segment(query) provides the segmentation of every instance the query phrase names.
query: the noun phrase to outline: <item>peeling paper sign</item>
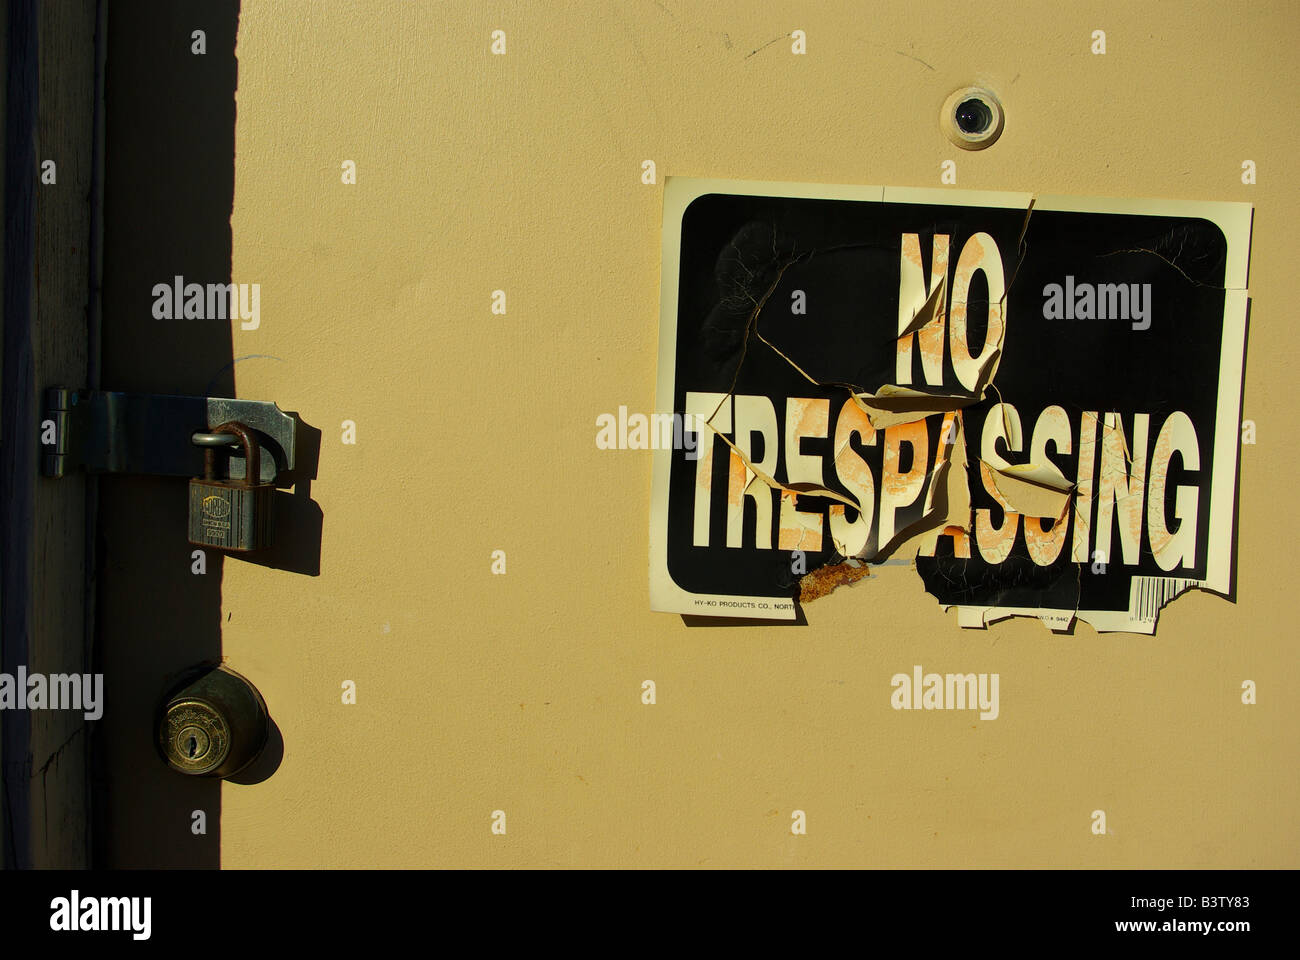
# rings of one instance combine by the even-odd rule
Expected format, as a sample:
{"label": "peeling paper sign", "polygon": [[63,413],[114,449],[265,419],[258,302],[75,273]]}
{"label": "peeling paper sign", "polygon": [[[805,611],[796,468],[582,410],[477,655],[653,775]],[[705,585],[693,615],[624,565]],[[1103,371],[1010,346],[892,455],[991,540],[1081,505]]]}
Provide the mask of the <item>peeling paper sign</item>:
{"label": "peeling paper sign", "polygon": [[794,620],[801,588],[806,599],[846,582],[869,604],[871,565],[913,564],[926,589],[966,627],[1013,615],[1033,616],[1060,630],[1079,618],[1100,629],[1152,633],[1160,606],[1192,586],[1227,594],[1230,586],[1251,209],[1249,204],[1110,200],[963,191],[769,184],[671,178],[666,182],[657,414],[681,415],[697,441],[655,453],[651,523],[651,608],[685,614]]}

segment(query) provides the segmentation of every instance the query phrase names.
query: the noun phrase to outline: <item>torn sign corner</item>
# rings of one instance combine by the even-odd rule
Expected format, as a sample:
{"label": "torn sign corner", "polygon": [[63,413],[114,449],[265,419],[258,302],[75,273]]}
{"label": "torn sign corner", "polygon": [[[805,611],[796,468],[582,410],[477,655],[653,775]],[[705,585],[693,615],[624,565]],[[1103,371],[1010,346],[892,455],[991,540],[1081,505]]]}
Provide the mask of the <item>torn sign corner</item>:
{"label": "torn sign corner", "polygon": [[1130,584],[1128,608],[1122,611],[1078,611],[1078,619],[1090,624],[1098,633],[1109,632],[1125,632],[1146,635],[1154,635],[1161,610],[1176,598],[1194,589],[1215,592],[1202,581],[1180,578],[1144,576],[1134,576]]}

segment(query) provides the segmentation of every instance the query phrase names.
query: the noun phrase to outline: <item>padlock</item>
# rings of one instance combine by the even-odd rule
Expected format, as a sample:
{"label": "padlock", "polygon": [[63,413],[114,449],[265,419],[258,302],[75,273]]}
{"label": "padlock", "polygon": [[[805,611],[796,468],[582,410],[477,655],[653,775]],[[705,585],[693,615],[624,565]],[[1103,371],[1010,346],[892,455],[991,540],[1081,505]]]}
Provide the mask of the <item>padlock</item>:
{"label": "padlock", "polygon": [[238,552],[250,552],[270,547],[273,534],[273,511],[274,483],[260,483],[260,449],[249,428],[233,420],[219,426],[210,432],[231,434],[241,441],[245,458],[245,475],[243,480],[218,480],[215,475],[215,452],[210,446],[205,449],[205,477],[191,479],[189,487],[189,543]]}

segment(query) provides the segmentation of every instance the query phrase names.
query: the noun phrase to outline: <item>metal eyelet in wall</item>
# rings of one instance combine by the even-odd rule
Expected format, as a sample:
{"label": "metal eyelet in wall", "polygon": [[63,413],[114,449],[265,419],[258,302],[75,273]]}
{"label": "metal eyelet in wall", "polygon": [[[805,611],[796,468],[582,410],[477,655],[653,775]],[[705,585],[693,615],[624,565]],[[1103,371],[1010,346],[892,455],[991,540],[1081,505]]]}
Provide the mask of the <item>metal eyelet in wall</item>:
{"label": "metal eyelet in wall", "polygon": [[970,86],[955,91],[945,100],[940,116],[940,125],[947,137],[957,146],[966,150],[980,150],[992,145],[1000,136],[1004,127],[1004,113],[998,98],[985,88]]}

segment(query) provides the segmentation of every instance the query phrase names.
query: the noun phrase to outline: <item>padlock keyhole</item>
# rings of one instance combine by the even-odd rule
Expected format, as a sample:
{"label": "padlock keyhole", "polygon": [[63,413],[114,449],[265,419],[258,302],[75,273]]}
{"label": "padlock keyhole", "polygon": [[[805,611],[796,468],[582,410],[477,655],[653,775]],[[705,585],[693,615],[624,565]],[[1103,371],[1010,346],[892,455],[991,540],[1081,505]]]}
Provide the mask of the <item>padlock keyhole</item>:
{"label": "padlock keyhole", "polygon": [[189,739],[189,756],[191,759],[195,757],[197,750],[197,740],[193,735]]}

